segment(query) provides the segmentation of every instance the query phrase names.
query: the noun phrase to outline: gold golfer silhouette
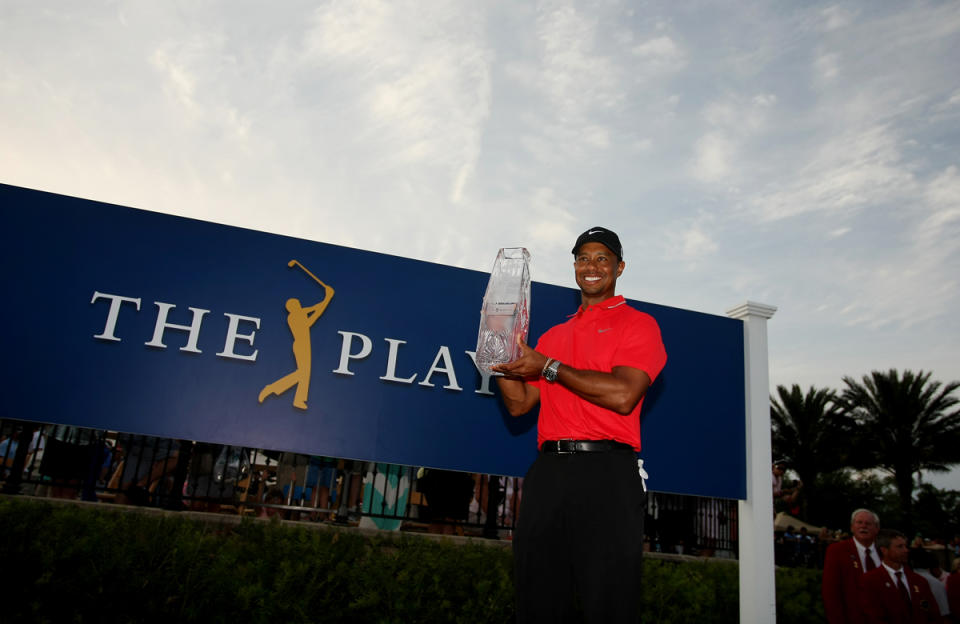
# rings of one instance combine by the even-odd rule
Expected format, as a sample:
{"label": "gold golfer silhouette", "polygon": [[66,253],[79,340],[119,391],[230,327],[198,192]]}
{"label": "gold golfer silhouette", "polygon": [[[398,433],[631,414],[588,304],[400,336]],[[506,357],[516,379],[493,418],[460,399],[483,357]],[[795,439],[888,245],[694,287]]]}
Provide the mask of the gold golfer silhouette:
{"label": "gold golfer silhouette", "polygon": [[323,301],[312,306],[303,308],[299,299],[293,298],[288,299],[285,305],[288,312],[287,323],[293,338],[292,348],[297,366],[296,370],[272,383],[265,386],[259,394],[258,400],[261,404],[269,395],[273,394],[278,396],[296,385],[297,389],[294,396],[293,406],[303,410],[307,409],[306,401],[308,397],[312,360],[310,329],[328,306],[334,294],[334,289],[320,280],[296,260],[290,260],[288,267],[298,266],[324,288],[326,293]]}

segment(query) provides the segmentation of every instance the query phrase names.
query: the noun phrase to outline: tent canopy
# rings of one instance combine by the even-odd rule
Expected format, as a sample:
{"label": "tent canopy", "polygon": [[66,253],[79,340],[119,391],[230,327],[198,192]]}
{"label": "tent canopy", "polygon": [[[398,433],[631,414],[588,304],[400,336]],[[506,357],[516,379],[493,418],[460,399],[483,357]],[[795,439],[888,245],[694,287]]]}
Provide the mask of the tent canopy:
{"label": "tent canopy", "polygon": [[784,531],[791,525],[796,531],[800,531],[801,527],[806,527],[808,534],[817,536],[822,528],[802,521],[784,512],[780,512],[775,516],[774,525],[774,531]]}

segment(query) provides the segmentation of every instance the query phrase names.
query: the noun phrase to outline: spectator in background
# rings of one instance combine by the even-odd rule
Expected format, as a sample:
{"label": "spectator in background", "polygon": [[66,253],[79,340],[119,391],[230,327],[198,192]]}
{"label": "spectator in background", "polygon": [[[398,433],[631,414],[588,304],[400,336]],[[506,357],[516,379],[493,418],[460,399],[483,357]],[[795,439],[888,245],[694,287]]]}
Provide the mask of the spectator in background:
{"label": "spectator in background", "polygon": [[233,481],[229,483],[215,479],[215,465],[219,456],[225,447],[223,445],[198,442],[193,447],[186,480],[186,484],[183,491],[188,500],[188,506],[194,511],[219,512],[221,504],[230,504],[234,501],[236,493]]}
{"label": "spectator in background", "polygon": [[[307,455],[288,452],[284,452],[281,456],[277,472],[278,483],[282,488],[283,499],[289,504],[314,508],[316,506],[318,491],[313,487],[317,478],[317,468],[311,461],[311,457]],[[299,514],[296,514],[293,519],[299,519]]]}
{"label": "spectator in background", "polygon": [[362,475],[366,463],[358,460],[345,460],[343,466],[343,483],[339,500],[337,512],[334,518],[335,524],[358,524],[362,517],[362,497],[363,493]]}
{"label": "spectator in background", "polygon": [[176,440],[158,438],[142,435],[121,434],[118,438],[118,446],[123,449],[123,462],[118,467],[111,483],[121,491],[117,496],[117,502],[123,504],[145,505],[149,502],[151,491],[158,487],[163,479],[173,475],[177,464],[179,444]]}
{"label": "spectator in background", "polygon": [[906,537],[899,531],[886,529],[879,532],[876,541],[882,553],[882,566],[867,573],[863,578],[861,601],[866,624],[939,624],[942,620],[937,603],[925,578],[913,572],[907,565],[909,554]]}
{"label": "spectator in background", "polygon": [[[17,435],[19,435],[19,431],[16,430],[0,436],[0,461],[5,468],[12,467],[18,447]],[[26,461],[24,462],[25,469],[30,465],[33,454],[44,450],[43,439],[39,428],[34,431],[28,448]]]}
{"label": "spectator in background", "polygon": [[929,570],[931,574],[945,585],[950,573],[943,569],[940,564],[940,559],[934,555],[931,560],[931,566]]}
{"label": "spectator in background", "polygon": [[[278,487],[270,487],[264,495],[263,503],[266,505],[284,505],[284,495],[282,490]],[[261,506],[258,511],[257,517],[270,519],[274,518],[281,519],[286,519],[286,510],[273,507]]]}
{"label": "spectator in background", "polygon": [[776,461],[772,467],[772,492],[775,503],[783,494],[783,479],[786,469],[786,464],[782,461]]}
{"label": "spectator in background", "polygon": [[[95,486],[99,468],[102,463],[102,444],[95,437],[92,431],[72,426],[56,425],[49,430],[43,455],[39,468],[40,474],[49,480],[49,496],[56,498],[75,499],[85,481],[92,481],[91,485]],[[95,495],[86,499],[96,500]]]}
{"label": "spectator in background", "polygon": [[802,526],[797,537],[797,542],[795,560],[795,565],[803,567],[813,567],[814,563],[815,541],[814,537],[809,535],[806,527]]}
{"label": "spectator in background", "polygon": [[931,553],[923,549],[910,550],[909,557],[909,563],[915,573],[922,577],[928,582],[931,592],[936,600],[941,616],[945,617],[950,615],[951,611],[949,607],[945,585],[941,580],[931,573],[931,569],[939,566],[936,557]]}
{"label": "spectator in background", "polygon": [[799,515],[800,509],[800,504],[799,500],[802,487],[802,483],[798,480],[788,487],[785,485],[784,476],[787,469],[787,463],[781,460],[773,464],[773,485],[774,513],[778,510],[784,510],[795,516]]}
{"label": "spectator in background", "polygon": [[822,593],[827,621],[831,624],[861,624],[865,621],[861,606],[861,595],[864,572],[878,568],[881,564],[880,554],[876,550],[874,543],[879,530],[879,517],[868,509],[856,509],[851,516],[851,530],[853,537],[830,545],[826,552],[822,580]]}
{"label": "spectator in background", "polygon": [[[316,482],[317,486],[317,493],[315,497],[315,507],[322,509],[328,509],[331,501],[331,492],[335,493],[337,476],[337,460],[327,457],[315,456],[311,458],[311,468],[315,470],[317,474]],[[328,520],[331,516],[331,512],[320,512],[311,517],[312,520]]]}
{"label": "spectator in background", "polygon": [[473,474],[463,472],[434,469],[426,469],[418,474],[417,489],[425,496],[427,504],[426,511],[431,523],[430,531],[445,534],[463,533],[460,523],[466,521],[475,485]]}

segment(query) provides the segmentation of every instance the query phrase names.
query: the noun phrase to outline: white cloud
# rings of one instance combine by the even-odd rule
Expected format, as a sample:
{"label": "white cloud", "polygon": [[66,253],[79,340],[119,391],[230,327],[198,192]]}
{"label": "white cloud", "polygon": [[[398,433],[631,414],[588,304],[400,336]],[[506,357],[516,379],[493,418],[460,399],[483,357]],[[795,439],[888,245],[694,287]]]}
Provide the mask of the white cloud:
{"label": "white cloud", "polygon": [[711,183],[717,183],[727,181],[733,170],[734,161],[736,150],[734,143],[721,132],[714,131],[706,134],[697,141],[694,146],[694,155],[690,173],[699,181]]}
{"label": "white cloud", "polygon": [[445,3],[438,3],[433,10],[424,10],[416,3],[389,3],[372,0],[366,2],[334,3],[316,9],[304,41],[300,80],[309,80],[312,74],[346,86],[344,95],[360,106],[344,113],[356,123],[353,148],[377,151],[376,166],[388,171],[424,166],[440,174],[448,187],[447,199],[459,204],[479,160],[485,123],[491,107],[490,51],[481,39],[483,16],[477,12],[461,13]]}
{"label": "white cloud", "polygon": [[960,44],[960,15],[954,3],[852,3],[791,7],[761,3],[692,9],[664,1],[645,5],[557,0],[535,4],[409,0],[236,5],[217,0],[189,5],[94,2],[54,5],[11,4],[0,23],[0,161],[1,181],[487,271],[498,246],[528,246],[539,280],[570,285],[569,250],[577,233],[599,223],[619,231],[630,256],[623,292],[661,303],[716,313],[747,297],[783,305],[770,326],[789,325],[790,331],[771,341],[772,356],[803,352],[794,360],[777,357],[787,375],[825,384],[842,361],[847,373],[933,357],[944,378],[959,378],[960,332],[944,320],[959,315],[957,135],[960,83],[951,52]]}
{"label": "white cloud", "polygon": [[621,102],[622,93],[618,86],[620,75],[614,63],[597,49],[597,35],[598,19],[587,13],[579,11],[570,3],[541,5],[536,26],[536,35],[541,54],[540,85],[544,90],[559,119],[577,123],[592,110],[609,108]]}
{"label": "white cloud", "polygon": [[917,189],[913,173],[903,164],[897,132],[886,126],[876,126],[848,132],[836,137],[827,137],[814,155],[793,174],[786,176],[770,190],[760,193],[751,201],[758,217],[765,220],[777,220],[813,212],[851,211],[874,205],[901,201]]}
{"label": "white cloud", "polygon": [[151,58],[152,63],[164,76],[169,86],[169,90],[173,96],[180,104],[189,109],[195,108],[194,93],[196,80],[189,70],[172,59],[166,50],[161,49],[156,51]]}
{"label": "white cloud", "polygon": [[823,30],[832,31],[841,29],[849,25],[857,16],[857,12],[838,5],[834,5],[823,9],[821,13],[822,22],[821,26]]}
{"label": "white cloud", "polygon": [[951,165],[929,182],[924,192],[926,199],[935,207],[947,218],[938,219],[941,226],[943,221],[951,221],[956,218],[956,213],[960,208],[960,171],[956,165]]}
{"label": "white cloud", "polygon": [[641,70],[644,74],[650,74],[659,71],[677,71],[686,65],[687,61],[686,53],[669,35],[660,35],[635,45],[631,49],[632,54],[642,63]]}
{"label": "white cloud", "polygon": [[852,255],[833,267],[833,275],[825,278],[849,299],[850,303],[840,311],[839,318],[848,325],[861,325],[870,329],[891,328],[907,328],[949,317],[960,301],[960,225],[960,171],[952,165],[923,184],[922,203],[912,206],[902,206],[896,211],[898,229],[888,240],[889,249],[861,261],[854,260]]}
{"label": "white cloud", "polygon": [[717,238],[723,235],[722,225],[718,221],[717,217],[705,212],[701,212],[694,216],[685,216],[672,219],[658,228],[659,249],[657,253],[663,254],[672,264],[679,262],[685,271],[695,271],[700,265],[700,261],[706,258],[713,258],[720,247]]}
{"label": "white cloud", "polygon": [[778,99],[776,95],[771,93],[766,93],[764,94],[758,94],[752,98],[752,102],[756,105],[760,107],[771,107],[776,105]]}
{"label": "white cloud", "polygon": [[167,41],[150,55],[149,62],[158,73],[164,91],[172,101],[173,110],[169,111],[172,116],[196,127],[210,127],[216,129],[221,137],[240,146],[248,139],[252,123],[251,119],[232,102],[230,96],[222,92],[224,78],[213,78],[217,73],[222,72],[229,75],[234,67],[233,61],[225,51],[226,42],[221,35],[200,36],[183,41]]}
{"label": "white cloud", "polygon": [[840,65],[840,55],[835,52],[824,52],[815,58],[815,75],[826,82],[832,81],[839,75],[841,70]]}
{"label": "white cloud", "polygon": [[706,232],[697,225],[694,225],[683,234],[682,253],[686,258],[698,258],[716,251],[718,247]]}
{"label": "white cloud", "polygon": [[927,184],[923,194],[928,204],[928,212],[921,220],[912,234],[914,256],[917,267],[916,272],[924,275],[923,282],[928,293],[922,298],[935,316],[946,315],[949,309],[960,300],[960,170],[956,165],[951,165]]}
{"label": "white cloud", "polygon": [[648,138],[642,138],[634,142],[632,146],[632,150],[640,153],[649,152],[653,149],[654,145],[653,141]]}
{"label": "white cloud", "polygon": [[752,96],[728,95],[722,98],[707,103],[702,113],[703,119],[711,126],[728,130],[732,134],[743,135],[756,133],[763,130],[768,120],[772,108],[776,106],[777,96],[771,93],[762,93]]}
{"label": "white cloud", "polygon": [[770,93],[761,93],[751,96],[728,94],[706,103],[700,115],[710,129],[697,139],[693,146],[693,155],[687,169],[693,178],[704,183],[721,184],[732,194],[738,193],[739,184],[745,175],[742,154],[743,147],[747,142],[764,133],[769,123],[769,118],[777,103],[777,95]]}

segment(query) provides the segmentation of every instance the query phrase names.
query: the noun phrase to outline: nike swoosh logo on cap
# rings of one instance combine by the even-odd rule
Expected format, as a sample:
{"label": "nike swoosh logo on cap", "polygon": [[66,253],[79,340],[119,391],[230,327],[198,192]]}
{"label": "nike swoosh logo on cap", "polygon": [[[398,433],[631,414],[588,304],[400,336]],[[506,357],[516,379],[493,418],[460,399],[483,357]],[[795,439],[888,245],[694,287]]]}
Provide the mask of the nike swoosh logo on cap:
{"label": "nike swoosh logo on cap", "polygon": [[591,235],[598,232],[602,232],[602,230],[590,230],[592,231],[588,231],[588,235]]}

